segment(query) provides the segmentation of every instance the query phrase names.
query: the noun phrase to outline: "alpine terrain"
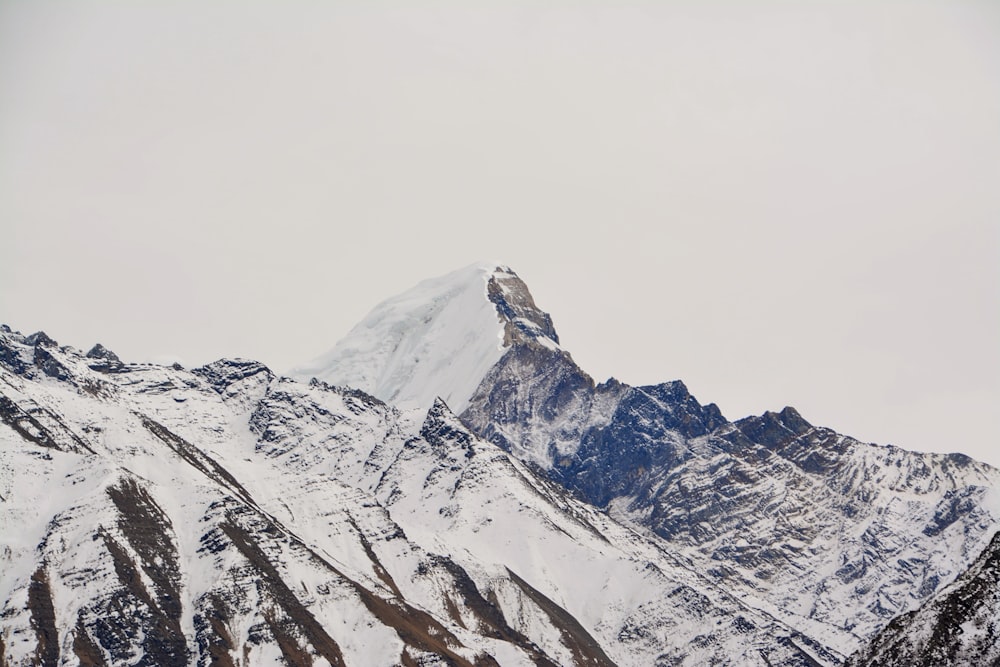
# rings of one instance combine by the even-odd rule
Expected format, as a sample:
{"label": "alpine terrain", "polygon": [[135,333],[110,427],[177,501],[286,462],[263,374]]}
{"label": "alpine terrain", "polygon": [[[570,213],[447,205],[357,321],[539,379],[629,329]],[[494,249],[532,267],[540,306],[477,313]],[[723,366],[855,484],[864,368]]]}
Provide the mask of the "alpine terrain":
{"label": "alpine terrain", "polygon": [[327,354],[283,377],[255,361],[226,358],[196,369],[125,362],[99,344],[83,352],[45,335],[0,331],[0,665],[277,665],[544,665],[888,665],[1000,663],[1000,471],[962,455],[923,454],[860,442],[809,422],[792,407],[730,422],[714,404],[702,405],[679,380],[642,388],[591,379],[561,346],[555,328],[516,274],[498,263],[482,263],[424,283],[378,306]]}

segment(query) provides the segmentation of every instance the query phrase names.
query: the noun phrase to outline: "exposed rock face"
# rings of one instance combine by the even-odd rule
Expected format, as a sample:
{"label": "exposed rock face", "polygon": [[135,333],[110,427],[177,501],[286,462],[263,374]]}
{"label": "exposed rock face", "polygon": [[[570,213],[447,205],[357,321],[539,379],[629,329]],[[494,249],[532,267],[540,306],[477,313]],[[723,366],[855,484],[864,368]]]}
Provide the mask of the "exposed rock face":
{"label": "exposed rock face", "polygon": [[521,342],[546,338],[557,344],[559,340],[550,316],[537,307],[525,283],[508,268],[498,266],[489,273],[486,292],[489,299],[496,307],[499,318],[505,328],[505,345],[508,346],[517,340]]}
{"label": "exposed rock face", "polygon": [[1000,665],[1000,533],[999,531],[969,569],[918,609],[895,619],[866,646],[847,661],[848,667],[929,667],[941,665]]}
{"label": "exposed rock face", "polygon": [[657,482],[657,473],[675,467],[692,455],[684,441],[707,434],[726,422],[715,404],[702,407],[679,380],[650,387],[625,388],[608,423],[586,430],[573,457],[566,463],[553,468],[554,477],[598,506],[605,507],[615,498],[634,495],[636,491]]}
{"label": "exposed rock face", "polygon": [[86,354],[86,358],[97,359],[102,359],[119,363],[121,363],[120,359],[116,354],[99,343],[96,343]]}
{"label": "exposed rock face", "polygon": [[99,343],[97,343],[87,352],[86,357],[93,360],[90,364],[91,369],[108,373],[119,372],[124,366],[116,354]]}
{"label": "exposed rock face", "polygon": [[595,387],[593,380],[578,367],[567,352],[529,341],[511,347],[483,379],[462,417],[477,433],[543,469],[549,469],[557,457],[568,456],[575,452],[584,434],[616,401],[620,390],[618,385]]}

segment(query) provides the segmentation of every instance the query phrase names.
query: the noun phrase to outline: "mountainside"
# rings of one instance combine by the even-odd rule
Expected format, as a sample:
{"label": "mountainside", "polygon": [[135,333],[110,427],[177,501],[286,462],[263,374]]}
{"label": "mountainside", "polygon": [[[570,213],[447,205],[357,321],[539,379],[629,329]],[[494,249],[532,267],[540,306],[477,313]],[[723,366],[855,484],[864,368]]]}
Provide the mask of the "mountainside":
{"label": "mountainside", "polygon": [[848,667],[933,667],[939,665],[1000,665],[1000,532],[997,532],[987,547],[966,572],[917,610],[895,619],[873,639],[869,645],[849,659]]}
{"label": "mountainside", "polygon": [[[521,336],[506,336],[499,360],[482,374],[460,417],[474,432],[516,456],[581,499],[606,510],[625,523],[663,539],[728,590],[760,599],[770,612],[848,654],[896,615],[912,610],[964,570],[984,546],[1000,518],[1000,473],[963,455],[922,454],[864,443],[811,424],[792,408],[729,422],[714,404],[701,405],[680,381],[634,388],[612,379],[598,385],[560,346],[550,319],[529,296],[521,298],[520,319],[547,323],[542,336],[536,328]],[[478,287],[480,303],[496,304],[491,336],[511,320],[490,292]],[[467,279],[470,272],[489,284],[489,265],[478,265],[440,279],[453,282]],[[389,328],[392,318],[379,306],[370,317]],[[492,269],[510,281],[510,268]],[[527,294],[527,288],[518,280],[518,293]]]}
{"label": "mountainside", "polygon": [[[507,268],[480,265],[448,275],[434,284],[475,284],[481,304],[493,304],[495,321],[484,335],[491,340],[504,328],[519,335],[506,335],[499,360],[483,374],[470,397],[454,396],[465,407],[460,416],[475,433],[505,449],[584,500],[662,538],[729,589],[763,599],[771,612],[800,627],[807,625],[832,646],[848,653],[893,617],[914,608],[968,566],[982,548],[1000,517],[999,476],[997,470],[961,455],[931,455],[862,443],[824,428],[814,427],[792,408],[729,423],[715,405],[701,405],[679,380],[649,387],[630,387],[614,380],[597,385],[559,344],[550,318],[536,307],[523,283]],[[367,320],[392,330],[396,320],[408,321],[396,306],[413,302],[414,291],[390,301],[394,308],[377,307]],[[482,288],[500,278],[516,285],[522,307],[513,316],[496,290]],[[394,372],[405,377],[423,361],[396,354]],[[410,338],[422,340],[423,332],[407,329]],[[410,349],[415,344],[405,336],[399,347]],[[517,328],[514,322],[545,323]],[[334,378],[343,367],[329,366]]]}
{"label": "mountainside", "polygon": [[731,422],[713,404],[701,405],[680,381],[636,388],[613,380],[596,384],[561,346],[550,317],[536,306],[525,284],[507,267],[482,263],[424,283],[378,306],[332,351],[287,379],[250,360],[221,360],[195,370],[124,362],[99,344],[85,354],[41,334],[0,333],[0,665],[838,665],[855,652],[854,664],[940,664],[939,657],[959,662],[996,638],[996,537],[1000,524],[1000,471],[961,455],[930,455],[867,444],[811,424],[792,408]]}
{"label": "mountainside", "polygon": [[474,431],[526,460],[583,499],[666,540],[730,590],[763,598],[771,611],[797,627],[805,621],[821,624],[826,641],[848,653],[896,614],[913,609],[945,583],[957,576],[983,547],[999,517],[997,470],[962,455],[921,454],[863,443],[808,423],[793,408],[728,423],[714,405],[701,406],[679,381],[648,387],[630,387],[614,381],[596,385],[565,354],[529,346],[514,346],[490,373],[462,416]]}
{"label": "mountainside", "polygon": [[99,346],[86,355],[39,335],[25,337],[6,329],[0,336],[0,456],[1,519],[0,660],[3,664],[168,665],[198,664],[465,665],[836,664],[842,656],[717,586],[667,549],[570,496],[497,447],[474,436],[440,400],[427,412],[402,412],[361,391],[276,377],[256,361],[225,360],[194,370],[122,362]]}

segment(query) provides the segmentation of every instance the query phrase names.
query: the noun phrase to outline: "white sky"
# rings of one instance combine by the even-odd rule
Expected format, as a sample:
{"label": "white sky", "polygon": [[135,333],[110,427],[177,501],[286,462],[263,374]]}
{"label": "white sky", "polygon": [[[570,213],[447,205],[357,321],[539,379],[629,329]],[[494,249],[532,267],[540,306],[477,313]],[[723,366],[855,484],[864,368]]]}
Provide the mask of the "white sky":
{"label": "white sky", "polygon": [[600,381],[611,375],[634,384],[682,378],[702,402],[716,401],[730,419],[794,404],[809,420],[867,440],[924,450],[963,451],[1000,465],[1000,3],[990,1],[528,2],[62,2],[0,0],[0,320],[26,333],[40,329],[83,350],[99,340],[128,360],[179,358],[191,366],[224,356],[252,356],[281,371],[324,352],[375,304],[417,282],[484,258],[499,258],[521,274],[580,364]]}

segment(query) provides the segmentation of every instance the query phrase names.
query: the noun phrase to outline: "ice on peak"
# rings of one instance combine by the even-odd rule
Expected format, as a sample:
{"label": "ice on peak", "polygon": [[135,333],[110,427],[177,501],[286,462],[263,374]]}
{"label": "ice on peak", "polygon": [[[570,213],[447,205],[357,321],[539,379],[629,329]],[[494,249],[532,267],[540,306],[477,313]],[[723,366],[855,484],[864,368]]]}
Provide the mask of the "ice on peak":
{"label": "ice on peak", "polygon": [[380,303],[329,352],[310,363],[292,370],[291,375],[304,379],[315,377],[332,384],[354,387],[399,407],[429,409],[438,396],[458,414],[462,412],[484,376],[499,360],[507,348],[516,342],[531,342],[558,348],[558,340],[549,316],[538,309],[524,283],[510,268],[499,262],[488,261],[476,263],[445,275],[424,281],[407,291]]}

